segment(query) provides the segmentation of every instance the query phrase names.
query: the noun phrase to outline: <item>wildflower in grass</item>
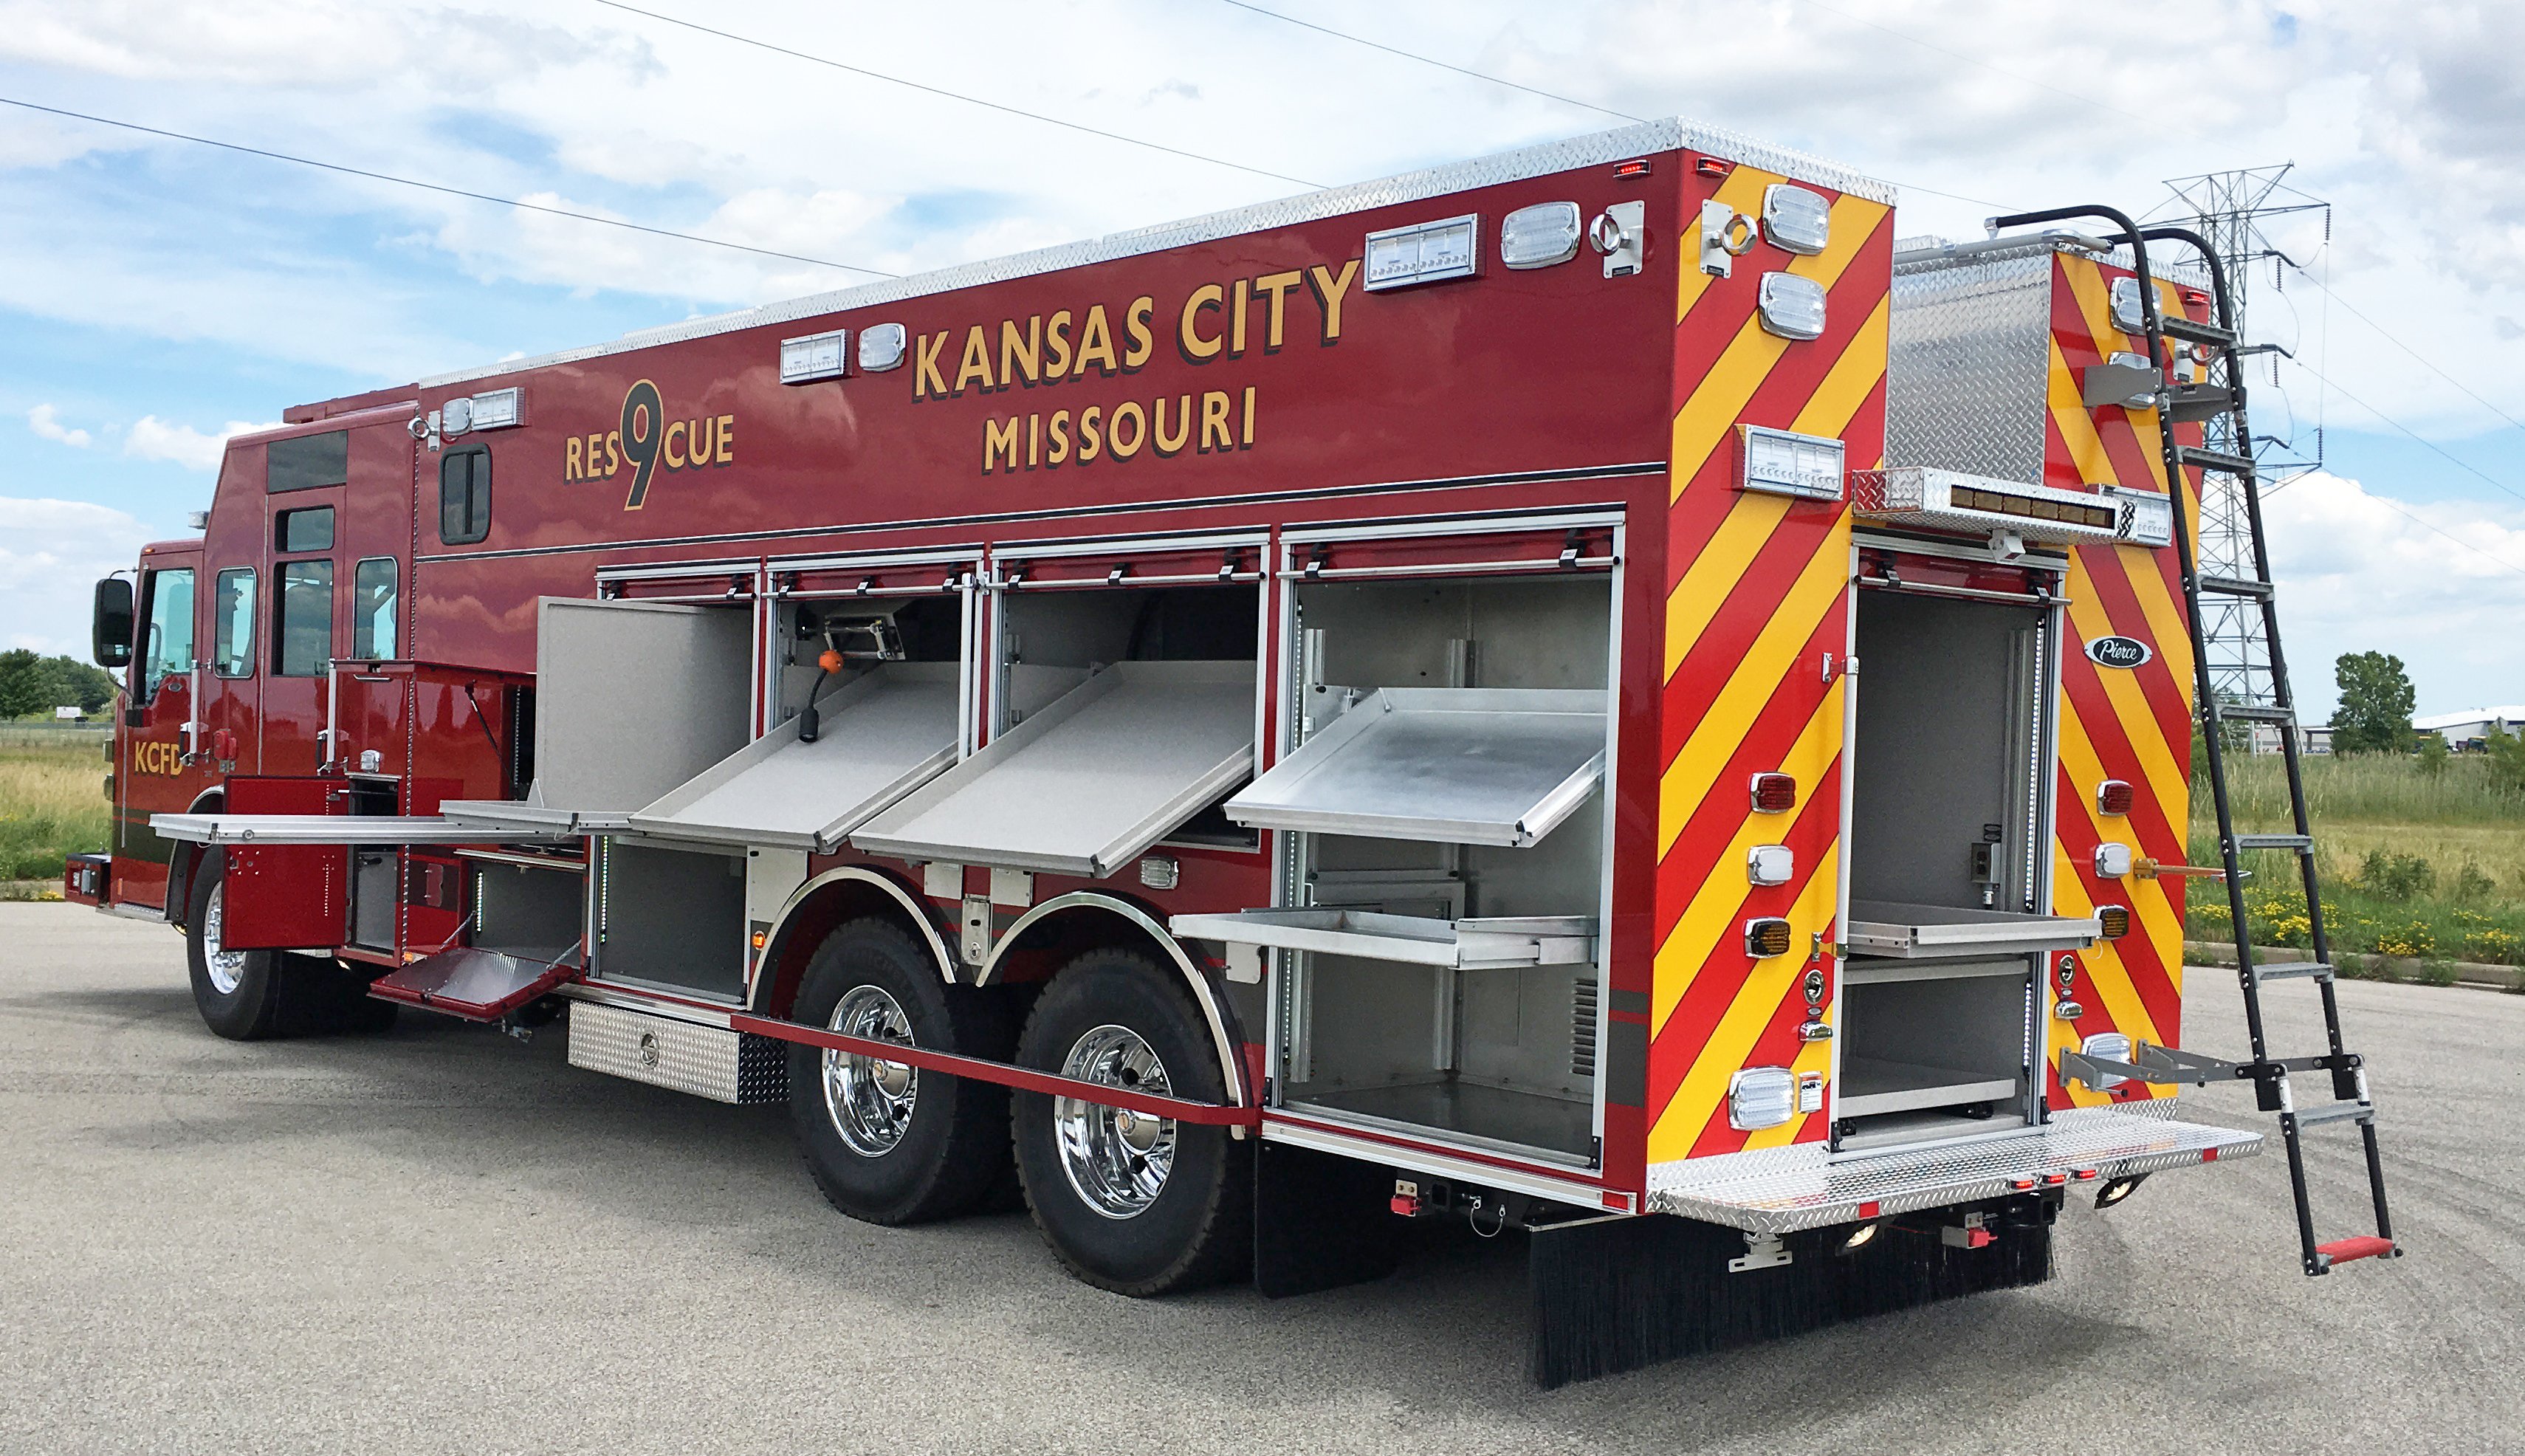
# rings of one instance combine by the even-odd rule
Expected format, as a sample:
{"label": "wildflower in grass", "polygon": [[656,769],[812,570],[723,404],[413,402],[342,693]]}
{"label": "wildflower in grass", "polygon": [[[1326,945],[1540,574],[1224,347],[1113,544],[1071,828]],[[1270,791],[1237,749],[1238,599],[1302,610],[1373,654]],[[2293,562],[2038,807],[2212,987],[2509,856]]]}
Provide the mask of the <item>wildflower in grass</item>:
{"label": "wildflower in grass", "polygon": [[2379,953],[2401,957],[2423,957],[2433,955],[2438,947],[2434,933],[2425,922],[2415,920],[2402,927],[2379,934],[2376,943]]}

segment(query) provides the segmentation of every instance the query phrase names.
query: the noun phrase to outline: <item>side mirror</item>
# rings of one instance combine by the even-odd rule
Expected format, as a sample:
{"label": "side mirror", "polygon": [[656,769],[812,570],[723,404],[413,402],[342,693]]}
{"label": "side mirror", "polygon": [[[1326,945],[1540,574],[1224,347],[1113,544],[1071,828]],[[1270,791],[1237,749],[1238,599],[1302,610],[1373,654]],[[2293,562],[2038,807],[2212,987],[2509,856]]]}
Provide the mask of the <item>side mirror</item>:
{"label": "side mirror", "polygon": [[126,577],[109,577],[98,581],[95,586],[92,625],[92,659],[99,666],[113,669],[127,666],[132,658],[135,618],[134,585]]}

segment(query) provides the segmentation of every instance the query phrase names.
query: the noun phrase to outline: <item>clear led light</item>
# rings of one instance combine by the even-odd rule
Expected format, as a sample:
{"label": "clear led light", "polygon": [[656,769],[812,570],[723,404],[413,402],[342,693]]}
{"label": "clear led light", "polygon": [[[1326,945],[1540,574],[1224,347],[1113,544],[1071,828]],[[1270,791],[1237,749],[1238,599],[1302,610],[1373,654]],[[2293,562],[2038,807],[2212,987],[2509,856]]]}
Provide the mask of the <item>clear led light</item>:
{"label": "clear led light", "polygon": [[1794,877],[1794,853],[1789,847],[1782,845],[1759,845],[1750,848],[1747,866],[1750,883],[1756,886],[1772,886],[1788,883]]}
{"label": "clear led light", "polygon": [[2174,515],[2172,500],[2167,495],[2107,485],[2104,493],[2115,502],[2119,510],[2116,534],[2138,546],[2162,547],[2173,544]]}
{"label": "clear led light", "polygon": [[[2130,1037],[2122,1032],[2099,1032],[2083,1039],[2080,1050],[2083,1054],[2104,1060],[2127,1063],[2131,1057],[2132,1045]],[[2127,1079],[2115,1076],[2106,1076],[2099,1079],[2091,1084],[2098,1090],[2108,1090],[2125,1082]]]}
{"label": "clear led light", "polygon": [[1763,237],[1784,250],[1809,256],[1822,253],[1828,244],[1830,227],[1830,206],[1821,196],[1806,188],[1778,182],[1764,188],[1762,226]]}
{"label": "clear led light", "polygon": [[476,431],[517,427],[523,423],[522,389],[520,385],[476,394],[470,398],[470,427]]}
{"label": "clear led light", "polygon": [[1479,214],[1473,214],[1367,233],[1365,241],[1365,289],[1372,291],[1473,276],[1478,272]]}
{"label": "clear led light", "polygon": [[1566,262],[1576,257],[1582,238],[1581,211],[1575,202],[1560,201],[1533,205],[1515,210],[1506,217],[1501,228],[1500,260],[1510,270],[1537,269]]}
{"label": "clear led light", "polygon": [[1755,1130],[1781,1126],[1795,1116],[1796,1079],[1787,1068],[1759,1067],[1741,1070],[1731,1079],[1728,1094],[1729,1124],[1738,1130]]}
{"label": "clear led light", "polygon": [[2100,878],[2118,879],[2130,874],[2134,864],[2133,850],[2129,845],[2115,842],[2104,842],[2096,847],[2094,858],[2095,872]]}
{"label": "clear led light", "polygon": [[2144,332],[2146,323],[2139,280],[2131,276],[2113,279],[2109,293],[2111,319],[2115,326],[2127,333]]}
{"label": "clear led light", "polygon": [[861,332],[857,353],[859,370],[867,373],[880,373],[900,367],[905,360],[907,345],[907,327],[899,322],[871,326]]}
{"label": "clear led light", "polygon": [[1841,440],[1744,424],[1739,428],[1742,450],[1741,489],[1838,501],[1845,496],[1845,448]]}
{"label": "clear led light", "polygon": [[836,329],[821,333],[785,339],[780,344],[780,383],[795,384],[845,377],[847,373],[847,330]]}
{"label": "clear led light", "polygon": [[1826,295],[1823,286],[1813,279],[1788,273],[1767,273],[1760,281],[1757,307],[1764,329],[1776,335],[1795,340],[1809,340],[1819,337],[1826,327]]}

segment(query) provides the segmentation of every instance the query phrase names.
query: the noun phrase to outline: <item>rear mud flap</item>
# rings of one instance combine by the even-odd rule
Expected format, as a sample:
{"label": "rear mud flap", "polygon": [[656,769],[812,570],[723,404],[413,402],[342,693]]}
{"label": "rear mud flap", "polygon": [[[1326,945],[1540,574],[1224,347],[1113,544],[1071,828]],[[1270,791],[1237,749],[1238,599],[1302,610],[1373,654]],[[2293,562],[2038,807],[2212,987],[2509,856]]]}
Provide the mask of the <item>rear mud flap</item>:
{"label": "rear mud flap", "polygon": [[2040,1199],[2012,1199],[1994,1212],[1985,1247],[1956,1247],[1942,1237],[1934,1217],[1886,1222],[1862,1248],[1846,1255],[1835,1252],[1853,1230],[1844,1228],[1782,1235],[1791,1262],[1733,1274],[1727,1264],[1748,1254],[1747,1238],[1739,1230],[1657,1214],[1534,1231],[1529,1238],[1531,1331],[1528,1374],[1543,1388],[1637,1369],[1677,1357],[1737,1347],[1962,1295],[2044,1282],[2052,1275],[2052,1212]]}
{"label": "rear mud flap", "polygon": [[1405,1222],[1390,1210],[1394,1175],[1383,1167],[1276,1142],[1256,1142],[1254,1284],[1265,1297],[1287,1297],[1376,1280],[1393,1272],[1399,1256],[1399,1234]]}

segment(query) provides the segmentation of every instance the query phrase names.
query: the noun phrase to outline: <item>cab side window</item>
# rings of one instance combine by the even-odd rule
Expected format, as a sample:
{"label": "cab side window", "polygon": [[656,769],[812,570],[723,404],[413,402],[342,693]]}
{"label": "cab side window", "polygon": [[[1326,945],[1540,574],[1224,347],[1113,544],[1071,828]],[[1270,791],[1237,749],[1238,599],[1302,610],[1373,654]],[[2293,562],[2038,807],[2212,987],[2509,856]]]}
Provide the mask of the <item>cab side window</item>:
{"label": "cab side window", "polygon": [[486,448],[477,446],[447,451],[442,457],[439,501],[439,538],[444,545],[478,543],[487,537],[491,511],[491,456]]}
{"label": "cab side window", "polygon": [[232,569],[220,572],[215,579],[213,670],[221,678],[245,678],[254,672],[253,642],[255,618],[256,573],[251,569]]}
{"label": "cab side window", "polygon": [[398,563],[394,557],[363,559],[356,564],[353,595],[352,657],[380,662],[395,658],[397,649]]}
{"label": "cab side window", "polygon": [[273,673],[278,678],[319,678],[325,673],[331,651],[333,604],[333,563],[328,559],[284,562],[277,566],[278,583],[274,604]]}
{"label": "cab side window", "polygon": [[140,646],[142,671],[136,680],[145,693],[166,678],[191,673],[195,665],[194,573],[190,568],[154,571],[148,575],[146,626]]}

